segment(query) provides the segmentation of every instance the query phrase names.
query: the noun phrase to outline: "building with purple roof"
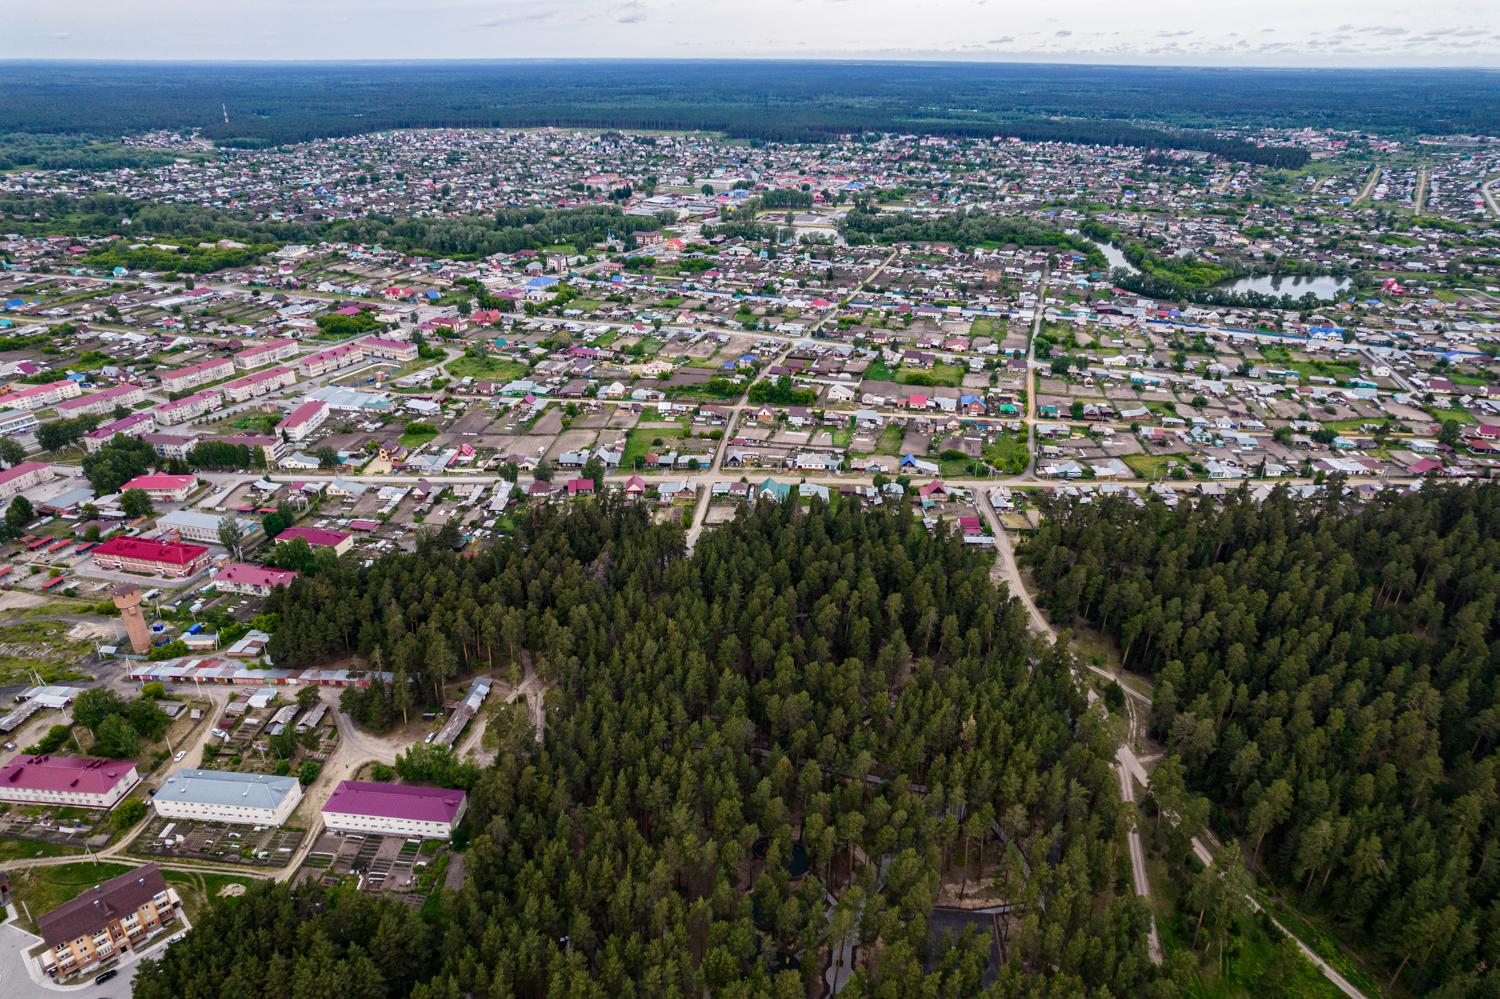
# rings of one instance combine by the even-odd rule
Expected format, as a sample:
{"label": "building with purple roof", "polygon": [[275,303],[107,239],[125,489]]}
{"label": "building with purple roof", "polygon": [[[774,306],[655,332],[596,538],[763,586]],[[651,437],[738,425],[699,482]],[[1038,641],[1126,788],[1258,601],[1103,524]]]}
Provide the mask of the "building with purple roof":
{"label": "building with purple roof", "polygon": [[330,831],[448,840],[466,812],[467,800],[464,790],[345,780],[339,784],[321,810],[324,822]]}
{"label": "building with purple roof", "polygon": [[13,759],[0,770],[0,802],[48,804],[95,808],[111,808],[139,782],[137,770],[131,761],[44,755],[28,756],[23,755]]}

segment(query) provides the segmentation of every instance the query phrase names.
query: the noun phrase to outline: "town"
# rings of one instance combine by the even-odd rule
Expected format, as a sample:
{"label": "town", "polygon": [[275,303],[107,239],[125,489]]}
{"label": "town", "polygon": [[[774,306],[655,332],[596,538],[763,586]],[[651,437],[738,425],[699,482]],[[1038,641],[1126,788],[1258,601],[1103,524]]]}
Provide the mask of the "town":
{"label": "town", "polygon": [[[0,973],[8,996],[45,995],[54,982],[123,997],[140,962],[185,932],[211,905],[261,879],[349,887],[416,906],[463,881],[469,803],[461,768],[487,766],[518,740],[543,741],[554,693],[527,664],[454,670],[426,704],[371,726],[368,691],[390,690],[390,713],[413,703],[395,666],[351,657],[313,667],[283,665],[273,652],[277,593],[338,563],[372,567],[397,554],[436,550],[476,557],[542,509],[626,502],[683,531],[685,549],[758,504],[909,507],[929,531],[993,553],[1013,591],[1025,592],[1010,549],[1057,499],[1179,503],[1233,493],[1375,496],[1491,477],[1500,461],[1499,141],[1464,135],[1403,140],[1325,129],[1260,129],[1237,138],[1309,154],[1297,170],[1237,162],[1198,151],[894,134],[827,143],[737,142],[707,133],[532,128],[386,131],[261,149],[225,149],[182,130],[130,135],[127,146],[169,154],[157,167],[0,172],[0,495],[6,538],[0,550],[0,894],[17,914],[0,929]],[[224,212],[299,239],[172,237],[159,220]],[[59,234],[29,225],[45,198],[96,206],[101,224]],[[119,214],[126,203],[165,214]]]}

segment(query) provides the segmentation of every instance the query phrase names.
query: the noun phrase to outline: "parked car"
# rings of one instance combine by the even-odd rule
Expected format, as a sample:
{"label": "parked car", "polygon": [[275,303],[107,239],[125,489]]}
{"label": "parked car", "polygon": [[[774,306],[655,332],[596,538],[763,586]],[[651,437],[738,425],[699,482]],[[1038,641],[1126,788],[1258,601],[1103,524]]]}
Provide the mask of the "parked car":
{"label": "parked car", "polygon": [[186,751],[178,751],[174,756],[174,761],[180,762],[184,759],[186,755]]}
{"label": "parked car", "polygon": [[95,978],[94,985],[102,984],[115,978],[119,973],[117,969],[111,969],[102,973]]}

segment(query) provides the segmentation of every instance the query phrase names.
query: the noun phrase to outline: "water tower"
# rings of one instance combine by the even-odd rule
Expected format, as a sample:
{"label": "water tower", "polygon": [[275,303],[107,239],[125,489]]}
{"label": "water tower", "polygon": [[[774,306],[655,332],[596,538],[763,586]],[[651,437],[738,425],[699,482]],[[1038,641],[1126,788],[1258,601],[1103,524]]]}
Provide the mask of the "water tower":
{"label": "water tower", "polygon": [[124,584],[114,590],[112,596],[114,604],[119,611],[133,651],[139,654],[147,653],[151,645],[149,631],[140,606],[142,595],[138,587],[133,584]]}

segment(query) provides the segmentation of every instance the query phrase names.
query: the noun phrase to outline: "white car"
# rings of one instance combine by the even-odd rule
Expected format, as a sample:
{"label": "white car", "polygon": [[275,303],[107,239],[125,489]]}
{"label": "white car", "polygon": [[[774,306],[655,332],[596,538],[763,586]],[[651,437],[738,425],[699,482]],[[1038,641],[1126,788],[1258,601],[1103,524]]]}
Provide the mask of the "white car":
{"label": "white car", "polygon": [[174,759],[175,762],[180,762],[184,759],[186,755],[186,751],[180,751],[175,754]]}

